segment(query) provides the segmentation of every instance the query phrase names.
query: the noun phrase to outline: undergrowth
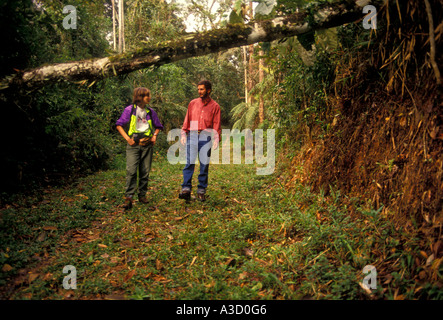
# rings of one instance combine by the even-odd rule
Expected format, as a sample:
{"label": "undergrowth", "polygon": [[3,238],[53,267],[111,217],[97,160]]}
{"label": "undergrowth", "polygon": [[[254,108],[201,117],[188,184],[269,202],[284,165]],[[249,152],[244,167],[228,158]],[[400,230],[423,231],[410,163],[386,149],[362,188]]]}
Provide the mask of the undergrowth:
{"label": "undergrowth", "polygon": [[[40,196],[17,198],[17,202],[2,209],[0,238],[1,294],[3,299],[276,299],[443,299],[441,258],[430,259],[431,253],[424,237],[417,232],[407,231],[390,223],[386,211],[381,208],[374,210],[372,204],[349,198],[337,191],[314,193],[301,184],[287,184],[278,171],[269,176],[257,176],[254,165],[211,165],[209,198],[204,204],[194,200],[187,204],[178,199],[181,181],[181,165],[171,165],[158,153],[153,164],[149,192],[151,203],[145,206],[137,202],[131,211],[125,212],[122,208],[125,175],[123,168],[100,172],[81,179],[73,186],[46,189]],[[373,265],[377,272],[377,289],[366,290],[361,287],[365,277],[362,270],[366,265]],[[77,273],[77,288],[68,290],[63,287],[65,265],[75,266]]]}

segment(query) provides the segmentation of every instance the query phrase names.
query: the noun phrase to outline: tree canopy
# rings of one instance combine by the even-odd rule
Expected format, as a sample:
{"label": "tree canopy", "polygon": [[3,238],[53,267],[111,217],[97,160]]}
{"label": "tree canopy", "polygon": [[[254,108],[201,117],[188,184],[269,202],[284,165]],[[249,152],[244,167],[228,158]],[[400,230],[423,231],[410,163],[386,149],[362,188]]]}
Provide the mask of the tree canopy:
{"label": "tree canopy", "polygon": [[381,6],[385,1],[357,1],[340,1],[329,3],[316,4],[290,15],[269,20],[250,22],[246,24],[230,24],[226,27],[195,34],[186,35],[173,40],[148,43],[129,52],[102,58],[95,58],[86,60],[48,65],[29,70],[20,71],[13,75],[5,77],[0,80],[0,89],[11,87],[26,87],[30,88],[65,80],[70,81],[89,80],[93,81],[107,77],[131,72],[152,66],[156,66],[184,59],[221,51],[231,48],[262,42],[268,42],[288,37],[310,33],[314,31],[338,26],[361,19],[363,15],[362,10],[365,5],[371,4]]}

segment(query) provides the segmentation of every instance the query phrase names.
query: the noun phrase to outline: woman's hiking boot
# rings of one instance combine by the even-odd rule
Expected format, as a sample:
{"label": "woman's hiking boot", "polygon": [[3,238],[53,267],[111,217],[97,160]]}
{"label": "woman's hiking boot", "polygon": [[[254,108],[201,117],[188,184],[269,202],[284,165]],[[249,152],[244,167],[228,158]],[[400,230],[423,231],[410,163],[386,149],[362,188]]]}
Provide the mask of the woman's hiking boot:
{"label": "woman's hiking boot", "polygon": [[126,210],[130,210],[132,207],[132,198],[130,197],[126,197],[125,200],[123,207]]}

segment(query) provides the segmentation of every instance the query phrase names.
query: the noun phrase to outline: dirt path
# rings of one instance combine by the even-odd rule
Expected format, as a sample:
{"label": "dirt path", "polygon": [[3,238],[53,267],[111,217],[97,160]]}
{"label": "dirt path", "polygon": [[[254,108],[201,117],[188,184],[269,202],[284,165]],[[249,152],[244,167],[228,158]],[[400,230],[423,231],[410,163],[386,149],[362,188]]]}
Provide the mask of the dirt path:
{"label": "dirt path", "polygon": [[[441,257],[430,260],[431,252],[423,251],[423,240],[393,227],[381,216],[381,212],[364,205],[357,205],[337,192],[327,199],[320,194],[311,194],[307,188],[296,184],[286,185],[276,176],[257,176],[254,165],[213,165],[210,170],[209,198],[206,202],[192,201],[188,204],[178,198],[182,165],[171,165],[165,160],[155,159],[148,194],[153,202],[145,206],[137,202],[131,211],[126,212],[121,208],[125,179],[123,170],[101,172],[82,179],[75,186],[48,190],[42,194],[21,199],[1,211],[1,295],[3,299],[228,299],[351,299],[443,297],[438,285],[441,274]],[[371,291],[361,286],[364,277],[362,270],[367,264],[377,267],[377,288]],[[69,272],[62,272],[66,266],[72,266]],[[75,274],[76,287],[71,283]]]}

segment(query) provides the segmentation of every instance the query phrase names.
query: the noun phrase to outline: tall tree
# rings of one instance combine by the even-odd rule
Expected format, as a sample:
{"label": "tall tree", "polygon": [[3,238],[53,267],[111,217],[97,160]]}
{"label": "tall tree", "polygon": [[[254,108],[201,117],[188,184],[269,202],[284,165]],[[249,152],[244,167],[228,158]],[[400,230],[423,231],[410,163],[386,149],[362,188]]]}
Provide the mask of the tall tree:
{"label": "tall tree", "polygon": [[[264,119],[264,102],[263,93],[260,89],[259,98],[259,123],[263,123]],[[259,83],[262,84],[264,80],[264,62],[263,58],[259,58]],[[263,57],[264,53],[262,49],[260,49],[259,53],[260,57]]]}
{"label": "tall tree", "polygon": [[[249,101],[246,102],[250,105],[254,104],[253,103],[253,97],[250,93],[254,86],[253,77],[255,61],[254,56],[254,44],[250,44],[248,47],[249,57],[248,66],[249,72],[248,87],[249,97]],[[247,9],[248,14],[251,18],[252,20],[253,16],[252,1],[249,1],[249,5]]]}
{"label": "tall tree", "polygon": [[118,52],[121,53],[125,51],[125,46],[124,27],[124,0],[118,0],[118,5],[119,11],[118,9],[119,23],[119,31],[118,48]]}
{"label": "tall tree", "polygon": [[115,4],[115,0],[111,0],[112,4],[112,17],[113,33],[112,31],[113,39],[113,49],[115,50],[117,49],[116,36],[116,15]]}

